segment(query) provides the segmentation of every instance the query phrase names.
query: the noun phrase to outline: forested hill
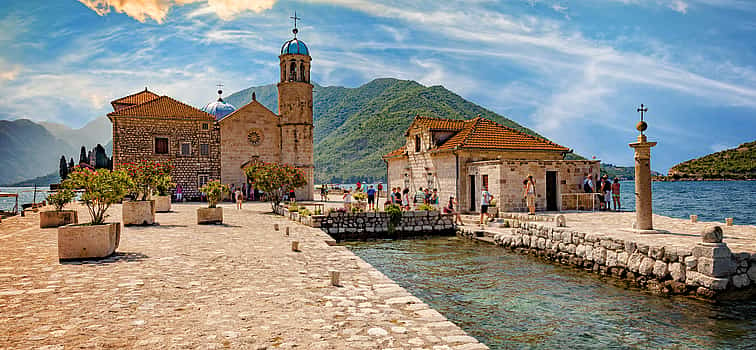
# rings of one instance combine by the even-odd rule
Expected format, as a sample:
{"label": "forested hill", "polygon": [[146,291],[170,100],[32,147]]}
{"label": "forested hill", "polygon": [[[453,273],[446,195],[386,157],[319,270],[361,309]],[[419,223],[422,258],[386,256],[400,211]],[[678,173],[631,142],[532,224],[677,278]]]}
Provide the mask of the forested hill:
{"label": "forested hill", "polygon": [[721,179],[756,179],[756,141],[742,144],[735,148],[722,151],[675,165],[669,171],[669,176],[676,178],[698,178]]}
{"label": "forested hill", "polygon": [[[384,78],[375,80],[356,88],[314,86],[315,166],[316,182],[352,183],[358,181],[371,181],[385,178],[385,166],[380,157],[404,144],[404,133],[416,115],[420,115],[459,119],[473,118],[478,115],[533,135],[539,135],[513,121],[466,100],[441,86],[426,87],[414,81]],[[277,113],[277,89],[275,85],[247,88],[223,99],[238,108],[249,102],[254,90],[258,101],[273,111]]]}

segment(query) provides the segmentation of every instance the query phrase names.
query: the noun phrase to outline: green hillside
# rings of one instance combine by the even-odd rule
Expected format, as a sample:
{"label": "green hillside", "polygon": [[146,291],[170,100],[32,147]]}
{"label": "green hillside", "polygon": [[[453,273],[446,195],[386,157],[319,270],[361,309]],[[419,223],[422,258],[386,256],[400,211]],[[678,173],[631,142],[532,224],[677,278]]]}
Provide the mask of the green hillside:
{"label": "green hillside", "polygon": [[742,144],[736,148],[710,154],[706,156],[684,162],[673,166],[669,171],[670,176],[676,178],[705,178],[728,179],[752,179],[756,178],[756,141]]}
{"label": "green hillside", "polygon": [[[458,119],[471,118],[479,115],[533,135],[540,135],[504,117],[466,100],[441,86],[427,87],[413,81],[385,78],[374,80],[357,88],[315,86],[314,98],[315,156],[316,181],[342,183],[385,179],[385,165],[380,157],[404,144],[404,133],[416,115],[422,115]],[[226,101],[238,107],[251,101],[251,92],[255,91],[258,101],[275,112],[277,103],[277,90],[274,84],[242,90],[227,97]]]}

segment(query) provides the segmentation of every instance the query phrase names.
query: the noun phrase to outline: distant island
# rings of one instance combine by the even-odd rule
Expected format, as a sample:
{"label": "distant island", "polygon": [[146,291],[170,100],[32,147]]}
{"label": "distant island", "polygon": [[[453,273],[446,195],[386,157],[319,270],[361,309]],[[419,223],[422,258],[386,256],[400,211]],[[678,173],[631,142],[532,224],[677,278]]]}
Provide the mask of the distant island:
{"label": "distant island", "polygon": [[683,162],[672,167],[669,171],[668,176],[658,179],[667,181],[684,180],[713,180],[717,179],[728,180],[752,180],[756,179],[756,141],[744,143],[735,148],[718,152],[694,159]]}

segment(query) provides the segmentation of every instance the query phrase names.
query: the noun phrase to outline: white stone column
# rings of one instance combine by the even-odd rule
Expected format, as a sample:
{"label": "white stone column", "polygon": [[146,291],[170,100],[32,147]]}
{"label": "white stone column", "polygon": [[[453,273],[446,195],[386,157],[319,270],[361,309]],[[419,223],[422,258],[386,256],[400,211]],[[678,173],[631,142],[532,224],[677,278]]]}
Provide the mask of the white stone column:
{"label": "white stone column", "polygon": [[653,230],[652,215],[653,214],[652,205],[651,173],[650,162],[650,149],[656,145],[656,142],[647,142],[646,135],[640,134],[637,141],[628,145],[635,150],[635,184],[636,206],[636,229],[641,230]]}

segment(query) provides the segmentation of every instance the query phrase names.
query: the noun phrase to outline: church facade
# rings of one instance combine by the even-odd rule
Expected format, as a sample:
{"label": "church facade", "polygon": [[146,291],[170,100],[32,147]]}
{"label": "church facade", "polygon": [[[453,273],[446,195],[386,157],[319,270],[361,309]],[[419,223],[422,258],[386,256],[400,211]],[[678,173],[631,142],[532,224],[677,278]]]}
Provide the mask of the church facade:
{"label": "church facade", "polygon": [[499,209],[503,211],[524,211],[526,206],[522,181],[530,174],[534,177],[536,185],[536,209],[555,211],[578,205],[576,196],[570,194],[582,194],[582,182],[585,174],[598,175],[600,161],[584,160],[564,160],[564,155],[569,152],[568,148],[539,137],[532,136],[481,117],[465,120],[460,120],[417,116],[405,134],[405,145],[382,157],[387,165],[388,188],[399,187],[413,193],[420,188],[438,189],[441,205],[445,206],[453,195],[458,201],[457,209],[463,212],[476,212],[480,210],[481,189],[487,189],[497,200]]}
{"label": "church facade", "polygon": [[284,43],[279,57],[280,65],[280,80],[278,84],[278,114],[274,113],[257,101],[253,92],[251,102],[237,109],[220,99],[199,109],[167,96],[160,96],[146,89],[137,93],[112,101],[114,111],[108,114],[113,128],[113,168],[118,169],[118,164],[142,160],[172,161],[175,166],[172,175],[174,182],[181,185],[184,197],[190,199],[200,198],[199,188],[209,180],[220,179],[221,183],[241,186],[248,183],[243,169],[251,162],[258,161],[286,163],[304,170],[308,183],[295,191],[298,200],[312,200],[314,176],[313,141],[313,87],[310,83],[310,57],[307,45],[296,37],[297,31],[295,27],[294,38]]}

